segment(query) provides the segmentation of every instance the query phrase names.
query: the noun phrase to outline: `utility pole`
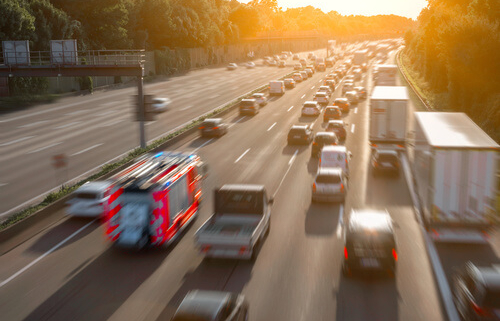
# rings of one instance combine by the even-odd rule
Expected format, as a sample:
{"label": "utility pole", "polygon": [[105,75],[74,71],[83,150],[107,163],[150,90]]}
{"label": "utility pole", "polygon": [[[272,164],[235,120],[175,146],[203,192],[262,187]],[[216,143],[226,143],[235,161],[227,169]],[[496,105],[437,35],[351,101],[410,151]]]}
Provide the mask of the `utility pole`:
{"label": "utility pole", "polygon": [[145,148],[146,146],[145,129],[145,123],[144,125],[145,119],[144,97],[143,90],[143,77],[141,76],[139,77],[138,78],[138,100],[139,116],[139,120],[140,142],[140,146],[141,148]]}

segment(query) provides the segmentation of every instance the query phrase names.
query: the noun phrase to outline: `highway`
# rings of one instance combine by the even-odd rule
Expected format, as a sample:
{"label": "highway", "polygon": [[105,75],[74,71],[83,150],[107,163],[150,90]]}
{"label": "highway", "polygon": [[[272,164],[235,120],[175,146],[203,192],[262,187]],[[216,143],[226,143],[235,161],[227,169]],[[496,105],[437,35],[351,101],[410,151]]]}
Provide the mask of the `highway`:
{"label": "highway", "polygon": [[[311,186],[318,162],[310,158],[310,146],[287,146],[286,135],[291,125],[298,123],[313,123],[315,133],[325,126],[320,116],[317,120],[300,118],[300,110],[303,102],[312,98],[325,73],[318,73],[279,98],[272,98],[269,104],[256,116],[239,116],[236,111],[224,117],[231,126],[227,135],[219,139],[191,137],[174,145],[172,149],[195,151],[210,165],[210,173],[203,186],[206,195],[198,218],[174,246],[137,253],[113,248],[104,239],[104,231],[97,221],[77,219],[64,219],[0,257],[0,314],[4,320],[168,320],[186,293],[193,288],[242,292],[250,302],[250,320],[445,320],[430,264],[404,176],[389,178],[371,176],[368,167],[368,113],[366,100],[353,109],[344,120],[349,124],[346,146],[353,154],[349,191],[345,205],[311,204]],[[275,197],[272,213],[271,230],[255,263],[230,260],[204,260],[194,246],[193,233],[211,215],[212,205],[211,190],[225,183],[262,183]],[[397,225],[396,234],[399,252],[398,266],[395,278],[344,278],[341,272],[342,251],[340,218],[348,215],[350,209],[365,207],[387,208]],[[369,73],[362,79],[367,89],[372,86]],[[81,135],[82,143],[91,138],[92,134]],[[99,151],[112,148],[107,145],[94,148]],[[133,145],[138,140],[135,136],[129,139]],[[91,159],[91,152],[81,154]],[[334,96],[339,97],[340,86]]]}
{"label": "highway", "polygon": [[[137,86],[127,88],[104,91],[98,91],[91,95],[64,98],[55,103],[42,105],[11,113],[0,115],[1,138],[0,145],[0,219],[47,191],[58,188],[61,184],[84,174],[97,169],[103,164],[125,154],[139,145],[139,124],[135,120],[135,106],[132,95],[137,95]],[[145,93],[169,98],[173,101],[170,110],[158,116],[156,121],[146,123],[146,140],[152,140],[161,136],[211,110],[223,105],[252,90],[292,71],[293,61],[289,57],[286,68],[258,66],[252,70],[241,66],[235,71],[228,71],[224,68],[215,68],[192,71],[182,76],[170,78],[166,81],[145,85]],[[67,158],[67,167],[56,170],[52,165],[53,155],[64,154]],[[324,50],[318,50],[318,54],[324,54]]]}

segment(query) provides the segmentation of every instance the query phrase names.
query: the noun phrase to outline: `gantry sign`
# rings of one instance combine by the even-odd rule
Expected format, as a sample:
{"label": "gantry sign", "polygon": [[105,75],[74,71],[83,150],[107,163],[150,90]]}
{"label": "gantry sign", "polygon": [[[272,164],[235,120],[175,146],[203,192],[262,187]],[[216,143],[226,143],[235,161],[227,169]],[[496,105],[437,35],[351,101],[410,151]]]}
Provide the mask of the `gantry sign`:
{"label": "gantry sign", "polygon": [[2,54],[0,58],[0,77],[72,77],[95,76],[123,76],[138,77],[138,93],[137,97],[138,117],[140,124],[140,144],[143,149],[146,145],[144,123],[146,116],[144,105],[143,83],[145,56],[145,50],[99,50],[77,51],[76,40],[52,40],[50,44],[51,51],[41,51],[29,52],[29,41],[2,41]]}

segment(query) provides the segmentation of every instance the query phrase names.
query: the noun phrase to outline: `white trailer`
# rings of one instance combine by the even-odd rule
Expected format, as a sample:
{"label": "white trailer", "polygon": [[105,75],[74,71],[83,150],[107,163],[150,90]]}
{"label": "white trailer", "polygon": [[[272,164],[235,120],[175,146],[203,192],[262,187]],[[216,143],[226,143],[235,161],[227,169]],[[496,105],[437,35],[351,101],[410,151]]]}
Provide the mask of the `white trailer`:
{"label": "white trailer", "polygon": [[464,113],[432,112],[415,112],[415,130],[413,143],[409,145],[409,154],[416,183],[416,191],[420,200],[424,222],[433,240],[441,242],[476,243],[484,243],[488,241],[488,230],[499,223],[499,214],[496,210],[498,161],[500,146],[484,132]]}
{"label": "white trailer", "polygon": [[369,140],[371,148],[381,149],[404,150],[407,130],[407,122],[409,97],[406,87],[402,86],[376,86],[373,91],[370,100],[370,113]]}
{"label": "white trailer", "polygon": [[374,68],[374,72],[373,74],[375,86],[396,86],[397,66],[395,65],[376,65]]}
{"label": "white trailer", "polygon": [[368,63],[368,50],[366,49],[362,50],[359,50],[354,52],[353,60],[353,64],[356,65],[361,66]]}

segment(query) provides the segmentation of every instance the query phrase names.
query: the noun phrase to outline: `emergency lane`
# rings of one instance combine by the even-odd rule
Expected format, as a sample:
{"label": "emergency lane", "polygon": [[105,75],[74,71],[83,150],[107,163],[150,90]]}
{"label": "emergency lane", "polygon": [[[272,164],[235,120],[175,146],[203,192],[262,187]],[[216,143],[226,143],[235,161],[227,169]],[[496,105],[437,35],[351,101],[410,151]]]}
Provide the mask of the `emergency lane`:
{"label": "emergency lane", "polygon": [[[299,121],[300,107],[287,112],[291,105],[298,106],[313,93],[308,86],[300,86],[270,103],[256,117],[246,117],[231,128],[229,134],[219,139],[214,139],[197,151],[210,166],[210,173],[204,185],[205,197],[199,218],[174,247],[167,250],[153,250],[143,253],[133,253],[112,249],[103,240],[102,227],[94,227],[48,257],[0,290],[0,296],[9,302],[0,305],[0,310],[9,319],[41,319],[45,317],[55,319],[168,319],[186,292],[195,288],[243,292],[250,301],[250,320],[282,320],[309,319],[366,320],[361,310],[370,311],[386,320],[441,320],[440,305],[420,238],[412,234],[417,224],[408,213],[409,204],[405,199],[406,189],[398,179],[388,192],[376,182],[368,181],[361,168],[367,166],[366,151],[366,103],[360,104],[358,114],[351,113],[347,118],[347,122],[356,124],[355,139],[348,138],[347,145],[354,155],[352,166],[353,176],[345,210],[338,205],[310,205],[311,186],[316,164],[311,160],[309,147],[286,146],[286,134],[291,124]],[[211,189],[223,184],[237,182],[264,184],[272,194],[280,185],[273,208],[271,233],[265,242],[255,264],[228,260],[204,261],[194,248],[193,233],[212,212]],[[402,250],[396,280],[369,281],[363,280],[345,280],[340,276],[341,244],[336,233],[341,212],[348,213],[350,208],[364,206],[364,198],[377,205],[385,205],[400,225],[398,236]],[[70,232],[68,226],[60,226],[76,220],[68,220],[9,252],[12,259],[34,254],[34,249],[42,250],[59,241],[54,239],[54,230]],[[208,139],[196,139],[173,146],[180,150],[196,149],[206,143]],[[234,166],[234,161],[250,147],[248,154]],[[242,118],[232,113],[227,118],[230,123]],[[317,81],[325,74],[316,74],[309,83]],[[359,196],[363,183],[367,185],[365,195]],[[319,120],[315,124],[316,132],[322,125]],[[374,189],[378,189],[374,199],[370,198]],[[273,123],[277,123],[271,132],[267,130]],[[391,207],[394,200],[398,200],[397,206]],[[406,249],[411,242],[415,247]],[[420,283],[416,291],[414,282]]]}
{"label": "emergency lane", "polygon": [[[4,134],[1,142],[2,150],[0,161],[1,190],[0,215],[4,214],[26,202],[60,185],[66,181],[95,170],[102,164],[115,158],[138,146],[139,142],[138,124],[135,120],[134,105],[131,97],[137,94],[137,89],[133,87],[96,93],[91,96],[64,98],[59,102],[0,116],[0,121]],[[242,66],[234,71],[228,71],[224,68],[204,69],[191,72],[184,76],[174,77],[166,81],[145,85],[145,94],[153,93],[159,97],[166,96],[173,99],[169,111],[159,115],[157,121],[146,123],[146,138],[150,140],[158,137],[218,106],[223,105],[269,81],[280,77],[292,71],[291,66],[283,68],[260,66],[250,70]],[[66,168],[55,170],[52,166],[52,155],[63,154],[68,155]],[[97,146],[92,150],[85,150],[91,146]]]}

